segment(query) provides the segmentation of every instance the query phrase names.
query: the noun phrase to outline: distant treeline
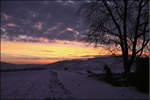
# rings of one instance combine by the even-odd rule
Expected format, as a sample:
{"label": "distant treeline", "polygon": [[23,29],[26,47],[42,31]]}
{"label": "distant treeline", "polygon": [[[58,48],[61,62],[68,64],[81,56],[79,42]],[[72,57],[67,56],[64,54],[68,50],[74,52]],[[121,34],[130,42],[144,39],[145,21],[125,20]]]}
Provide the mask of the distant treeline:
{"label": "distant treeline", "polygon": [[0,72],[8,72],[19,71],[23,71],[36,70],[45,70],[47,68],[43,68],[42,67],[38,68],[28,68],[16,69],[1,69]]}

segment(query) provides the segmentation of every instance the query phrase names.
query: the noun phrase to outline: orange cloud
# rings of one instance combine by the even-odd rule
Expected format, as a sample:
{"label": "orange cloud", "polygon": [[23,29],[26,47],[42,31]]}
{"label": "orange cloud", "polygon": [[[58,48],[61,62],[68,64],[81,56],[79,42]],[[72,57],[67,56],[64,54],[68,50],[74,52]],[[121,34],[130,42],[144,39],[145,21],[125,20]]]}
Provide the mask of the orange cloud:
{"label": "orange cloud", "polygon": [[70,31],[76,34],[73,35],[76,37],[79,35],[79,32],[71,28],[66,28],[66,30]]}
{"label": "orange cloud", "polygon": [[8,23],[7,26],[10,27],[17,27],[19,26],[13,23]]}
{"label": "orange cloud", "polygon": [[35,37],[24,35],[19,35],[18,37],[14,38],[14,40],[19,41],[25,41],[23,40],[27,41],[31,41],[42,42],[49,42],[51,41],[46,38],[42,37]]}
{"label": "orange cloud", "polygon": [[48,34],[60,27],[60,25],[63,23],[57,23],[55,26],[48,28],[46,32],[43,33]]}
{"label": "orange cloud", "polygon": [[65,30],[72,31],[74,30],[72,28],[68,28]]}
{"label": "orange cloud", "polygon": [[2,14],[5,19],[7,20],[12,17],[10,16],[9,16],[5,13]]}
{"label": "orange cloud", "polygon": [[41,22],[39,22],[35,24],[34,27],[35,28],[39,30],[41,30],[43,26],[43,23]]}

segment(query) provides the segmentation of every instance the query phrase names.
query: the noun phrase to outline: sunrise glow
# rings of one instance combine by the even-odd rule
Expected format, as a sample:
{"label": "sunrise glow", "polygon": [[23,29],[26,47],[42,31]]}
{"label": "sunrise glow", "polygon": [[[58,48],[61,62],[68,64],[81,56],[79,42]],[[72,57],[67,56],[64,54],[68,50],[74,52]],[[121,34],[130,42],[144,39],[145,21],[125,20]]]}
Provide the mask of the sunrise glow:
{"label": "sunrise glow", "polygon": [[82,43],[78,42],[70,42],[69,44],[69,41],[61,41],[59,40],[52,43],[41,43],[23,42],[14,42],[2,41],[1,44],[1,61],[15,63],[22,63],[20,64],[27,63],[50,63],[63,60],[70,59],[77,59],[92,58],[97,55],[104,55],[108,54],[108,51],[104,50],[104,49],[88,47],[87,44]]}

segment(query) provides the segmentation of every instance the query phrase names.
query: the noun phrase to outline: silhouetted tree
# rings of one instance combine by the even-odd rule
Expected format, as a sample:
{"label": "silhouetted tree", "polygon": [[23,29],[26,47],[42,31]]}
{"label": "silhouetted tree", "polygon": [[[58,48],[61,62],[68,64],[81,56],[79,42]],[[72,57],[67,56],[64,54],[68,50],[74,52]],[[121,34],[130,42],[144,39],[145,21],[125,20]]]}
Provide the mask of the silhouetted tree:
{"label": "silhouetted tree", "polygon": [[[98,46],[98,44],[111,44],[117,46],[115,47],[119,47],[122,52],[123,58],[124,67],[124,71],[126,74],[130,72],[131,67],[137,56],[141,56],[145,47],[149,42],[149,35],[148,37],[149,29],[149,11],[148,0],[95,0],[94,2],[90,2],[82,4],[79,10],[80,15],[85,18],[86,23],[89,27],[89,31],[87,35],[87,41],[91,43],[95,43],[95,46]],[[131,56],[128,55],[131,54]]]}
{"label": "silhouetted tree", "polygon": [[110,68],[109,69],[108,65],[105,65],[104,67],[105,79],[107,82],[112,82],[112,72]]}

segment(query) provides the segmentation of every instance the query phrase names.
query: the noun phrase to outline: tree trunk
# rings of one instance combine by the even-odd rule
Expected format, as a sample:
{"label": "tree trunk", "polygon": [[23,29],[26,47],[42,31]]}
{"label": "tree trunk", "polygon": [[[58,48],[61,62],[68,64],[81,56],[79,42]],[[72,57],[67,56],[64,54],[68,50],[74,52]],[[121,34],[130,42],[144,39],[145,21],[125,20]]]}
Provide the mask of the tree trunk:
{"label": "tree trunk", "polygon": [[126,56],[123,56],[123,60],[124,70],[125,75],[126,74],[130,73],[130,69],[131,67],[129,63],[129,61]]}
{"label": "tree trunk", "polygon": [[130,61],[128,55],[128,49],[127,48],[123,50],[122,48],[123,63],[124,69],[124,71],[125,77],[127,74],[127,77],[130,72],[131,66]]}

